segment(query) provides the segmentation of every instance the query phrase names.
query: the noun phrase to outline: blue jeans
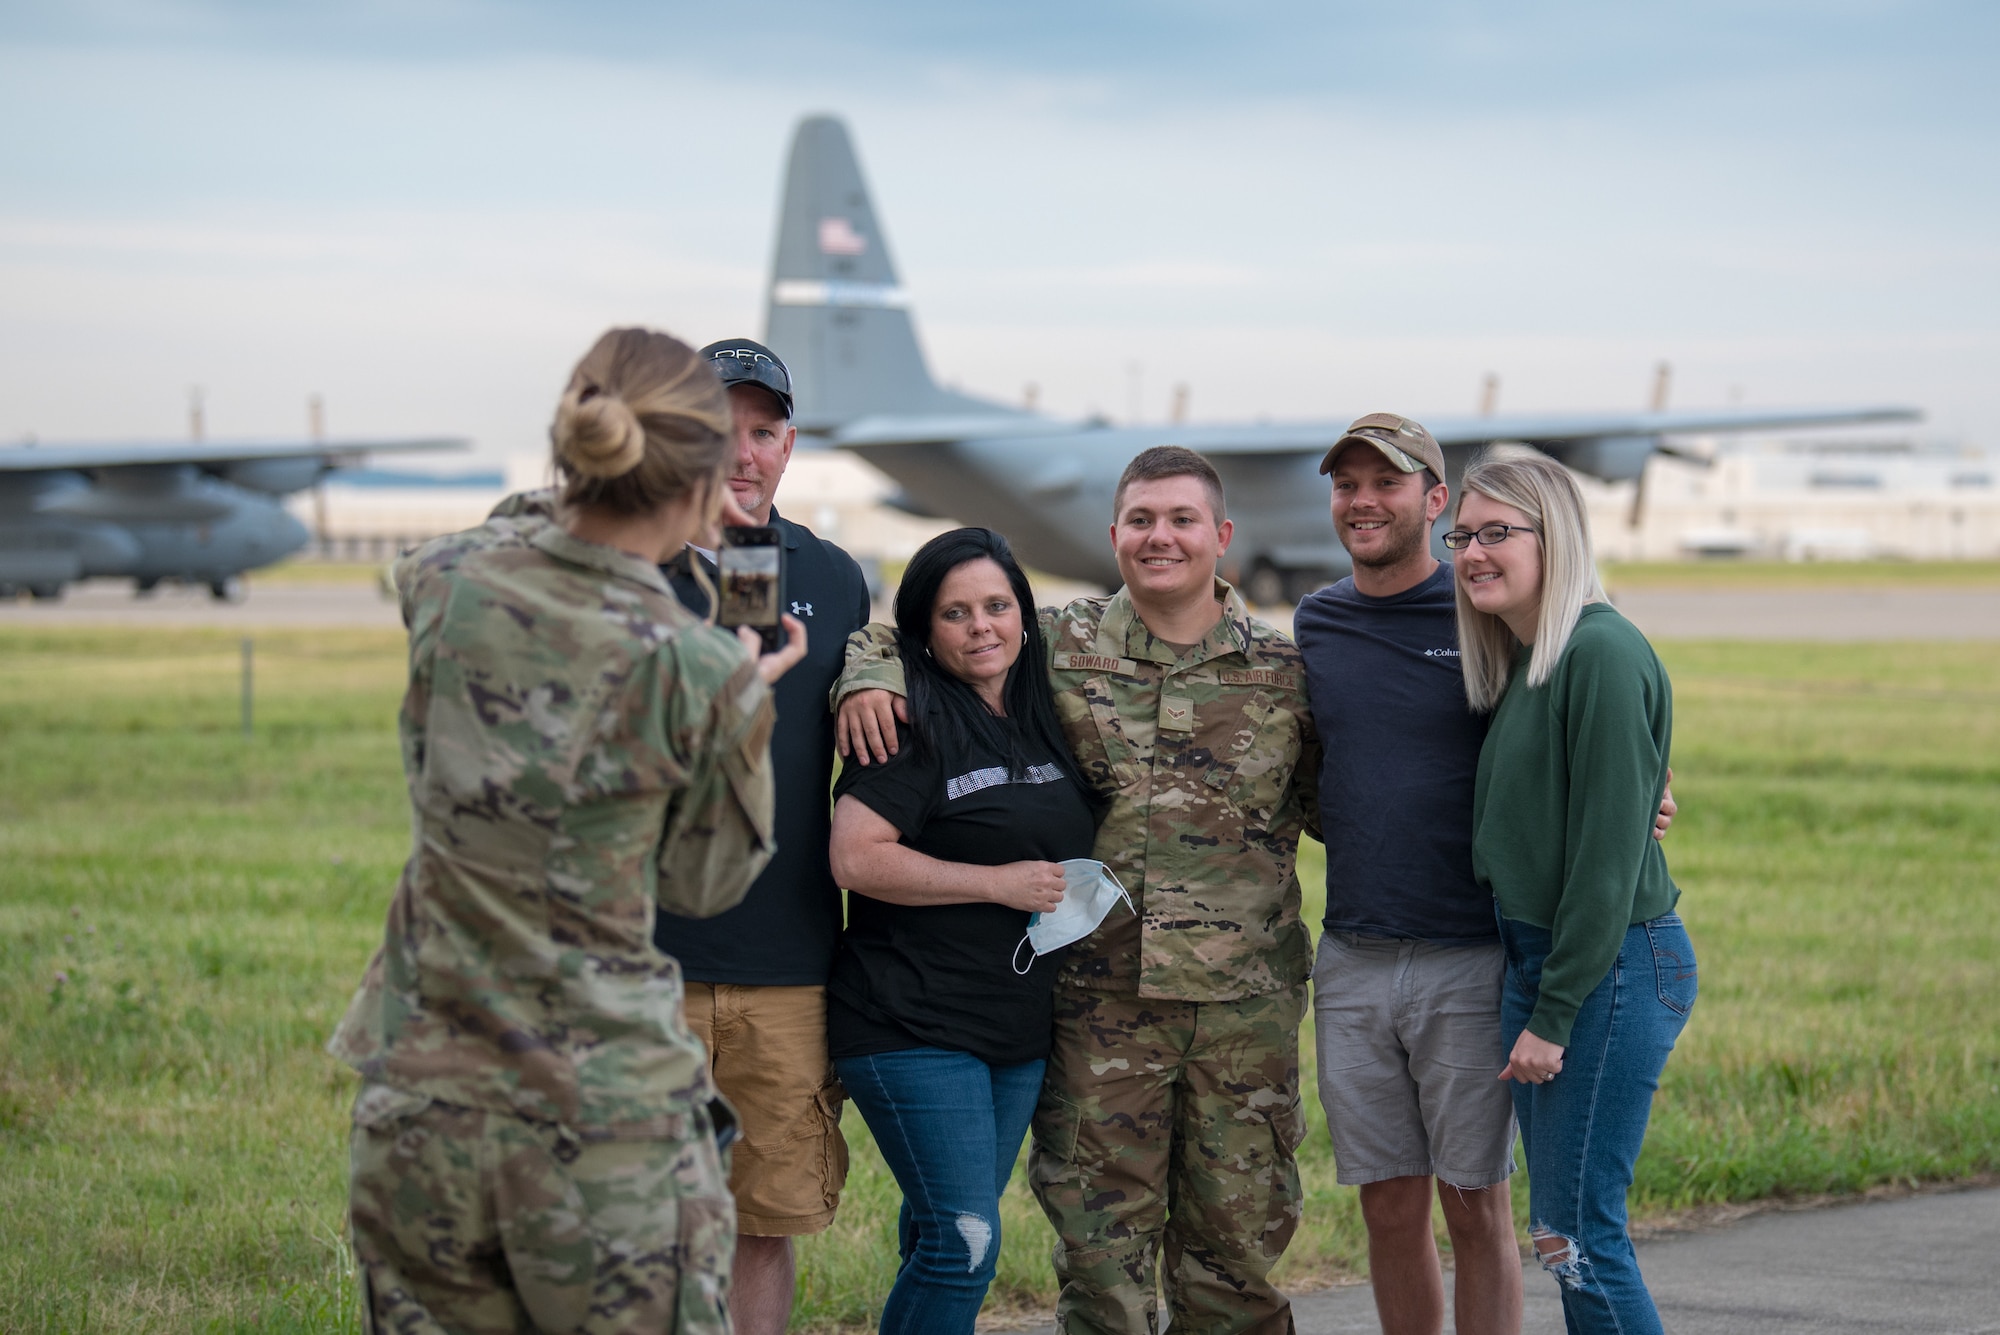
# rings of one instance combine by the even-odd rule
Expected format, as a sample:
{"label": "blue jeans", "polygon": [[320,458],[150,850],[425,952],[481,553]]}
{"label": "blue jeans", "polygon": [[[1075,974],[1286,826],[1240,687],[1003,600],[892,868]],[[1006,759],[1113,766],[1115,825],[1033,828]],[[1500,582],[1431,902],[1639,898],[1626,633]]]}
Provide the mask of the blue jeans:
{"label": "blue jeans", "polygon": [[[1696,963],[1690,940],[1678,915],[1670,913],[1629,928],[1612,969],[1580,1007],[1558,1076],[1543,1085],[1513,1084],[1513,1097],[1530,1180],[1530,1230],[1543,1266],[1559,1280],[1567,1331],[1654,1334],[1663,1328],[1640,1274],[1627,1229],[1627,1199],[1659,1077],[1697,995]],[[1551,938],[1548,930],[1502,917],[1500,925],[1507,962],[1502,1003],[1502,1064],[1532,1015]]]}
{"label": "blue jeans", "polygon": [[905,1196],[899,1216],[899,1273],[883,1309],[879,1330],[886,1335],[969,1335],[994,1274],[1001,1241],[998,1205],[1023,1141],[1043,1083],[1044,1061],[995,1067],[967,1053],[925,1047],[837,1060],[835,1066],[845,1089],[863,1117]]}

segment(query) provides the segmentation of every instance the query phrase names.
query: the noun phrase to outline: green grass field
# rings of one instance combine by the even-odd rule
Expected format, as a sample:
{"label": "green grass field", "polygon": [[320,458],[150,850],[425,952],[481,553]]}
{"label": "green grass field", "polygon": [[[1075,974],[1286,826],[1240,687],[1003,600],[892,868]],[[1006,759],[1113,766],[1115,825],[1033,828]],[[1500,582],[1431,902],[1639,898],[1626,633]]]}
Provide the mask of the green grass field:
{"label": "green grass field", "polygon": [[[259,730],[247,744],[237,731],[237,638],[224,632],[14,629],[0,632],[0,1331],[356,1330],[342,1239],[345,1116],[353,1080],[319,1050],[375,944],[407,836],[392,724],[401,676],[400,636],[367,632],[268,633],[258,639]],[[1666,1079],[1635,1194],[1642,1215],[1705,1203],[1970,1175],[2000,1169],[2000,698],[1988,645],[1663,645],[1680,700],[1675,789],[1684,810],[1668,847],[1704,968],[1702,1001]],[[803,1249],[801,1319],[818,1327],[865,1321],[890,1282],[895,1189],[851,1112],[855,1168],[838,1225]],[[1294,1285],[1360,1269],[1363,1237],[1352,1193],[1336,1187],[1323,1123],[1303,1153],[1309,1215],[1285,1265]],[[1047,1230],[1017,1182],[1008,1209],[996,1309],[1047,1310]],[[1316,848],[1301,867],[1310,889],[1320,872]]]}

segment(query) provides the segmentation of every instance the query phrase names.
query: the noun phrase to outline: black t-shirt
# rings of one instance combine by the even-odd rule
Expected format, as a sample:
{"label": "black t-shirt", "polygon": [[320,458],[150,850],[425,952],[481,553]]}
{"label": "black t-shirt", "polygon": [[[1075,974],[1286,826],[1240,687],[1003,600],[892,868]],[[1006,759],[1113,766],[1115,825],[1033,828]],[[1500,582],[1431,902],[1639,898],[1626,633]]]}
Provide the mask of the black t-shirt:
{"label": "black t-shirt", "polygon": [[[927,1047],[964,1051],[996,1066],[1045,1058],[1051,1043],[1054,977],[1063,951],[1039,957],[1023,976],[1013,966],[1031,915],[991,902],[907,907],[848,892],[848,917],[828,984],[829,1051],[836,1058]],[[1002,755],[982,742],[962,756],[918,759],[906,733],[897,756],[885,765],[845,765],[834,796],[852,796],[898,828],[904,845],[942,861],[991,866],[1032,859],[1059,861],[1090,856],[1095,836],[1094,816],[1081,790],[1052,756],[1029,744],[1024,779],[1010,782]]]}
{"label": "black t-shirt", "polygon": [[[808,630],[807,655],[772,688],[777,719],[771,742],[777,851],[738,906],[712,918],[700,920],[661,912],[656,919],[655,943],[677,959],[689,981],[743,985],[819,985],[825,982],[841,926],[840,895],[827,862],[831,807],[827,796],[835,751],[834,719],[827,706],[828,693],[842,668],[845,639],[869,620],[870,606],[865,580],[856,562],[843,550],[773,511],[772,523],[781,529],[786,549],[784,601]],[[707,614],[707,603],[687,564],[698,557],[689,551],[663,567],[680,602],[698,614]],[[712,581],[716,569],[703,561]]]}
{"label": "black t-shirt", "polygon": [[1326,853],[1326,929],[1454,945],[1488,943],[1498,937],[1492,900],[1473,877],[1471,847],[1474,780],[1488,719],[1471,711],[1466,698],[1457,640],[1451,567],[1442,563],[1429,579],[1402,594],[1379,598],[1360,594],[1349,577],[1306,598],[1295,613],[1295,638],[1304,660],[1311,707],[1323,748],[1319,802]]}

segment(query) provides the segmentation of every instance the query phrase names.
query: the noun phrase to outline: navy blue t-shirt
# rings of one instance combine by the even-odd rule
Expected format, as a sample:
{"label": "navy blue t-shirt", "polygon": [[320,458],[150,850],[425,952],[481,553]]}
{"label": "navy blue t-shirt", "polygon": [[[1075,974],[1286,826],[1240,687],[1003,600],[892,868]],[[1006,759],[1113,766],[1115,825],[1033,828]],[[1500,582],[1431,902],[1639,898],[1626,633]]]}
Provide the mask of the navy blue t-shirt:
{"label": "navy blue t-shirt", "polygon": [[1457,643],[1452,569],[1442,563],[1430,578],[1404,593],[1380,598],[1361,594],[1349,577],[1308,597],[1295,611],[1295,639],[1304,659],[1311,708],[1323,748],[1319,801],[1326,852],[1326,929],[1452,945],[1485,944],[1498,938],[1491,898],[1475,881],[1471,856],[1473,794],[1478,760],[1488,721],[1467,704]]}

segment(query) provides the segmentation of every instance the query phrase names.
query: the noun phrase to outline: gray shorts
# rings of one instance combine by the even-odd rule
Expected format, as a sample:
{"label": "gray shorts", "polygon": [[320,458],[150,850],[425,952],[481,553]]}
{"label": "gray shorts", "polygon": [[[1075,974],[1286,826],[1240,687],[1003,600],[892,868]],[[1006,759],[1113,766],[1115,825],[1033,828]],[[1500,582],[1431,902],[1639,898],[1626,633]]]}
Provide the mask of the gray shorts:
{"label": "gray shorts", "polygon": [[1456,1186],[1476,1189],[1505,1181],[1513,1171],[1514,1122],[1509,1084],[1495,1078],[1506,1063],[1500,1040],[1500,1003],[1504,963],[1501,945],[1454,947],[1329,931],[1321,939],[1313,975],[1319,1089],[1335,1151],[1338,1183],[1355,1186],[1399,1177],[1429,1175]]}

